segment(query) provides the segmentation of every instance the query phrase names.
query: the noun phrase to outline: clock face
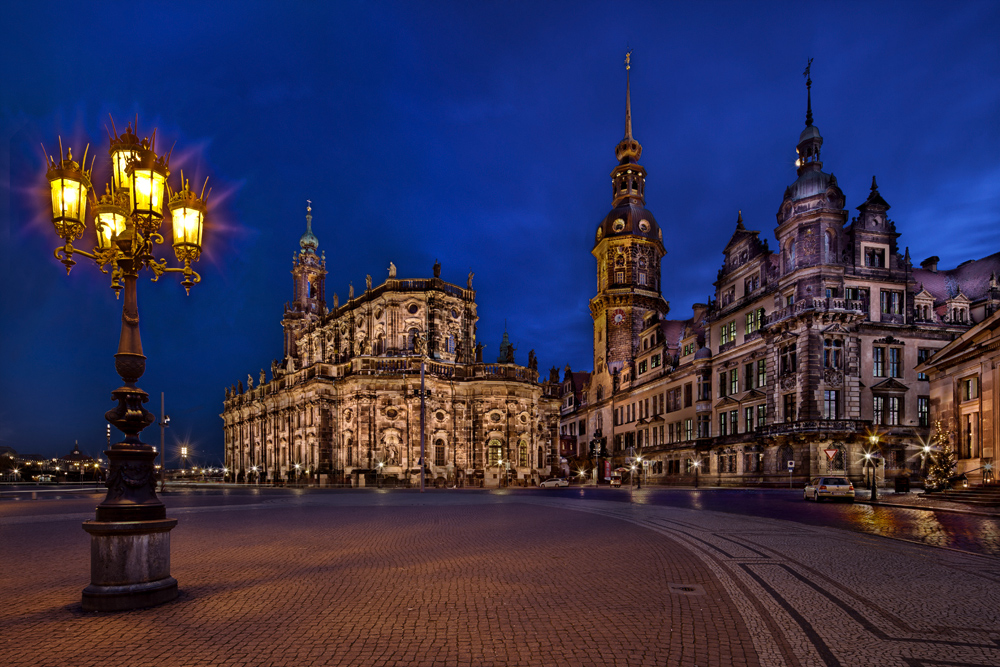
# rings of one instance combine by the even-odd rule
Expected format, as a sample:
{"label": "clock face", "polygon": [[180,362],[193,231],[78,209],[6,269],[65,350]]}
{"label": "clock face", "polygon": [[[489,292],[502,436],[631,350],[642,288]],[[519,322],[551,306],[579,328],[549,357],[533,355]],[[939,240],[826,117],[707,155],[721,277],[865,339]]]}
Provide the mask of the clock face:
{"label": "clock face", "polygon": [[625,319],[625,313],[620,309],[613,311],[612,317],[612,321],[615,325],[619,325],[623,323]]}

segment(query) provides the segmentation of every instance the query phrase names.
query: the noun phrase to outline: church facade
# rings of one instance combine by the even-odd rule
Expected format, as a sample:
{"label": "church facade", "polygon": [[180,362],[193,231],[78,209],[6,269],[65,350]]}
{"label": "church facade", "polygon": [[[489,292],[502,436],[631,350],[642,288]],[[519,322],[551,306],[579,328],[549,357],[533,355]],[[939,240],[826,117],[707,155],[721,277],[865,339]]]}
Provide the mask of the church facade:
{"label": "church facade", "polygon": [[540,382],[533,350],[526,366],[517,365],[506,332],[497,363],[484,362],[476,334],[477,310],[471,272],[464,287],[441,280],[441,264],[435,263],[432,279],[399,279],[391,263],[386,281],[374,287],[368,275],[364,291],[356,295],[351,285],[345,304],[335,294],[331,310],[325,306],[325,257],[316,253],[318,241],[311,231],[311,211],[293,263],[293,300],[283,309],[284,346],[282,359],[271,361],[270,381],[262,368],[256,387],[251,376],[227,389],[223,413],[226,466],[237,481],[311,481],[323,484],[404,485],[419,484],[422,443],[426,480],[433,485],[483,486],[530,485],[549,475],[558,442],[559,374],[553,369],[547,381]]}
{"label": "church facade", "polygon": [[633,137],[628,96],[625,138],[617,145],[611,210],[594,232],[598,290],[590,305],[593,320],[594,364],[592,373],[574,373],[567,367],[561,391],[560,450],[570,464],[584,465],[603,441],[608,458],[601,461],[601,475],[618,466],[642,465],[644,480],[668,484],[785,485],[822,474],[847,475],[858,484],[874,474],[881,484],[888,478],[921,474],[923,443],[930,437],[932,393],[927,374],[916,369],[955,338],[1000,309],[996,275],[1000,268],[1000,253],[947,271],[939,270],[934,256],[915,268],[873,177],[870,191],[852,218],[836,177],[823,171],[821,134],[813,122],[809,97],[805,127],[797,141],[797,177],[780,198],[774,231],[777,249],[745,226],[741,213],[728,243],[709,304],[694,304],[691,317],[671,320],[661,291],[660,263],[670,242],[646,208],[645,171],[638,163],[642,148]]}

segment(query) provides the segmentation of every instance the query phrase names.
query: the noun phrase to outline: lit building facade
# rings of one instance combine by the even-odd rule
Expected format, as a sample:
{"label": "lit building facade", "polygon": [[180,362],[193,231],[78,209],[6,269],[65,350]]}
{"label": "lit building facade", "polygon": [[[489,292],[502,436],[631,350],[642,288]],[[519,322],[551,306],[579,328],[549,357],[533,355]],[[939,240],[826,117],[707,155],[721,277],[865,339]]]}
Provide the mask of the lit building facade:
{"label": "lit building facade", "polygon": [[917,366],[1000,307],[994,276],[1000,268],[1000,254],[940,272],[935,257],[914,268],[874,178],[869,193],[851,218],[836,177],[823,171],[821,134],[812,121],[811,98],[807,103],[806,125],[797,142],[797,179],[786,188],[778,208],[774,250],[738,217],[708,304],[695,304],[690,319],[670,320],[660,289],[660,263],[670,243],[645,207],[645,171],[636,162],[642,149],[633,138],[628,98],[625,137],[617,147],[612,210],[596,229],[597,295],[590,303],[594,324],[594,371],[588,375],[567,371],[563,379],[560,429],[561,451],[586,457],[592,440],[603,437],[611,457],[604,472],[641,456],[646,481],[687,485],[697,476],[703,484],[786,485],[819,474],[845,474],[858,482],[871,472],[872,434],[877,437],[878,480],[920,471],[920,448],[931,426],[931,384]]}
{"label": "lit building facade", "polygon": [[[1000,438],[1000,328],[1000,310],[977,324],[940,351],[918,369],[930,375],[931,412],[934,419],[950,437],[949,445],[955,450],[957,459],[956,474],[964,474],[972,484],[996,483],[995,457]],[[998,291],[996,276],[991,274],[988,290]]]}
{"label": "lit building facade", "polygon": [[465,287],[442,281],[440,264],[435,264],[432,279],[399,279],[392,264],[386,281],[373,287],[370,275],[364,290],[355,296],[353,285],[344,304],[334,294],[332,310],[325,305],[325,258],[318,254],[309,212],[306,231],[293,261],[293,300],[284,307],[284,357],[271,363],[270,381],[261,369],[256,386],[251,376],[227,389],[223,415],[226,465],[238,481],[289,481],[308,479],[323,484],[408,485],[419,481],[421,440],[423,435],[427,480],[436,485],[530,485],[547,476],[558,446],[559,376],[553,370],[548,382],[540,382],[533,350],[527,367],[517,365],[506,332],[497,363],[485,363],[476,336],[477,309],[471,273]]}

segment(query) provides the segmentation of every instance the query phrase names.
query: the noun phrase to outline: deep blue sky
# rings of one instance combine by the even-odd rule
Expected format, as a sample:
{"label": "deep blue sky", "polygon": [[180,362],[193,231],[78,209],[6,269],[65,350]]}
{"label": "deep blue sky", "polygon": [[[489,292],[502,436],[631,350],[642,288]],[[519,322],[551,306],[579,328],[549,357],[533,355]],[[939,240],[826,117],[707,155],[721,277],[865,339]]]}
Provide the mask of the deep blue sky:
{"label": "deep blue sky", "polygon": [[633,125],[648,172],[647,204],[665,232],[664,294],[676,318],[687,318],[692,302],[706,300],[740,208],[747,226],[771,238],[783,191],[794,179],[794,147],[804,122],[804,65],[812,56],[814,118],[824,137],[825,170],[836,174],[852,209],[864,200],[874,173],[915,262],[937,253],[944,269],[1000,250],[1000,2],[579,3],[155,3],[75,3],[54,7],[45,3],[12,3],[0,28],[0,177],[3,181],[0,229],[0,443],[24,452],[65,453],[77,438],[90,454],[102,449],[110,392],[120,383],[113,366],[121,314],[106,277],[84,258],[69,277],[51,254],[57,240],[50,224],[40,143],[53,155],[59,133],[78,155],[88,140],[99,153],[97,184],[106,181],[107,114],[121,127],[138,112],[142,135],[157,127],[160,146],[177,143],[171,170],[212,177],[214,209],[199,270],[204,278],[188,298],[172,276],[140,284],[139,299],[147,372],[140,382],[157,413],[162,390],[172,419],[167,445],[186,438],[210,463],[221,460],[223,388],[281,356],[281,313],[291,293],[290,261],[304,227],[305,200],[314,201],[314,229],[328,260],[328,295],[363,286],[366,273],[381,283],[392,260],[403,277],[426,277],[439,257],[445,279],[461,284],[474,270],[485,355],[495,357],[505,320],[521,364],[535,348],[541,367],[592,367],[590,300],[596,285],[591,245],[595,228],[610,208],[608,177],[624,124],[624,51],[634,49],[632,76]]}

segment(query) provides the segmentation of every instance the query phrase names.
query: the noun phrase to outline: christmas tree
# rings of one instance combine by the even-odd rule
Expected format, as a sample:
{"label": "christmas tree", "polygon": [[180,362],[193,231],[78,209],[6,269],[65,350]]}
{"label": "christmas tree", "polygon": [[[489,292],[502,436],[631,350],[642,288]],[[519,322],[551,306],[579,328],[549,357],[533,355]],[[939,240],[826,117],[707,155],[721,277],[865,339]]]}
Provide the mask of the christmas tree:
{"label": "christmas tree", "polygon": [[950,478],[954,476],[957,460],[956,455],[950,444],[950,434],[942,429],[940,421],[936,421],[935,426],[935,433],[930,443],[931,447],[931,460],[925,478],[925,491],[938,491],[948,487]]}

